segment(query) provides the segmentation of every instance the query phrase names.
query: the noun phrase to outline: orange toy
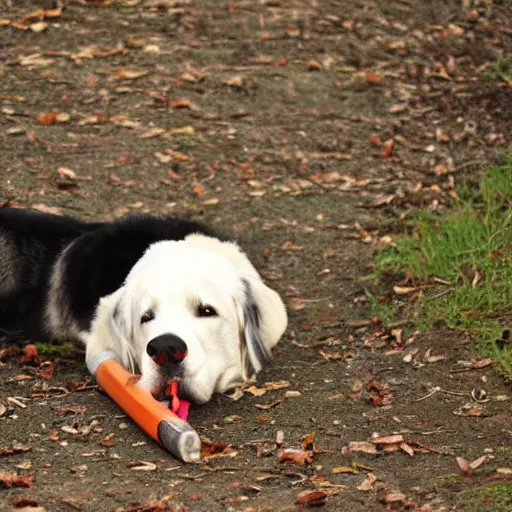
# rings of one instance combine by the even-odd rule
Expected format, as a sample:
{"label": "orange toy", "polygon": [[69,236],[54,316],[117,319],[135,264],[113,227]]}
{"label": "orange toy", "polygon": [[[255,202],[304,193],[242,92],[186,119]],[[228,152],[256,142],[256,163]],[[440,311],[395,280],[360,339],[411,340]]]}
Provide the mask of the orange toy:
{"label": "orange toy", "polygon": [[149,393],[137,386],[134,376],[119,364],[114,353],[109,350],[87,362],[88,369],[95,377],[100,386],[144,431],[175,456],[185,462],[194,462],[201,459],[201,444],[198,434],[187,422],[180,418],[159,402]]}

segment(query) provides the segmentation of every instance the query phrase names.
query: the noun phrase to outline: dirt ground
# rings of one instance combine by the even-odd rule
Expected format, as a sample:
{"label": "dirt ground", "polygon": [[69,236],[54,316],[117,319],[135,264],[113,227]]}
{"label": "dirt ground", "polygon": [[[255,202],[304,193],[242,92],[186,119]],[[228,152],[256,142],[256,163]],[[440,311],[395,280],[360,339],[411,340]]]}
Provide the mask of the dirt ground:
{"label": "dirt ground", "polygon": [[[512,88],[492,65],[512,52],[512,7],[509,2],[461,1],[376,0],[146,1],[67,1],[63,9],[21,20],[38,2],[6,1],[0,3],[0,199],[4,206],[34,207],[90,219],[106,219],[133,210],[175,214],[203,220],[238,238],[270,284],[282,294],[289,306],[289,328],[258,384],[287,380],[290,386],[235,401],[223,395],[191,411],[190,422],[203,437],[233,446],[196,466],[179,464],[143,434],[88,378],[81,349],[41,358],[51,363],[23,365],[17,357],[0,357],[0,470],[34,478],[32,487],[0,489],[0,508],[48,511],[281,511],[296,510],[299,493],[315,490],[325,510],[377,511],[386,509],[424,511],[473,510],[465,498],[473,490],[511,477],[498,468],[512,468],[511,392],[492,365],[477,369],[483,357],[466,337],[442,328],[402,341],[400,327],[372,323],[364,295],[373,252],[404,230],[403,218],[420,206],[442,211],[463,179],[472,178],[510,144]],[[305,435],[314,433],[316,448],[308,464],[281,463],[276,437],[281,430],[285,448],[300,448]],[[359,447],[369,452],[372,437],[403,435],[394,445],[375,444],[378,454],[355,451]],[[486,455],[481,466],[464,474],[455,457],[472,461]],[[40,371],[54,363],[54,377]]]}

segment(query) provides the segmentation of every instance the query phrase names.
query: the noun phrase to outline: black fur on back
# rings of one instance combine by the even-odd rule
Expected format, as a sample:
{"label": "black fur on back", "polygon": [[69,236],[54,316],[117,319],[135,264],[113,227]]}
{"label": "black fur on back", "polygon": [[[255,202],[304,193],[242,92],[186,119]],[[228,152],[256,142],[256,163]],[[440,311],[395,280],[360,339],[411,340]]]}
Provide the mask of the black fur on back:
{"label": "black fur on back", "polygon": [[11,256],[10,286],[6,285],[4,265],[4,278],[2,282],[2,263],[0,259],[0,332],[8,333],[11,341],[28,339],[35,340],[49,339],[51,335],[45,327],[44,314],[52,271],[59,256],[67,248],[60,267],[62,274],[62,292],[69,313],[77,322],[81,329],[88,329],[100,298],[113,292],[120,287],[132,267],[152,243],[162,240],[182,240],[188,235],[194,233],[216,236],[213,232],[196,222],[174,218],[156,217],[148,215],[129,215],[109,223],[87,223],[68,217],[57,216],[28,210],[5,208],[0,210],[0,258]]}
{"label": "black fur on back", "polygon": [[7,257],[12,258],[13,262],[10,271],[12,284],[7,291],[0,272],[0,329],[5,333],[9,333],[11,339],[19,340],[44,338],[48,334],[41,324],[44,311],[48,283],[53,265],[58,255],[67,244],[89,230],[101,226],[101,224],[87,224],[74,219],[51,215],[35,211],[18,209],[2,208],[0,212],[0,243],[8,243],[7,247],[0,247],[0,257],[5,260],[0,262],[0,268],[5,267]]}

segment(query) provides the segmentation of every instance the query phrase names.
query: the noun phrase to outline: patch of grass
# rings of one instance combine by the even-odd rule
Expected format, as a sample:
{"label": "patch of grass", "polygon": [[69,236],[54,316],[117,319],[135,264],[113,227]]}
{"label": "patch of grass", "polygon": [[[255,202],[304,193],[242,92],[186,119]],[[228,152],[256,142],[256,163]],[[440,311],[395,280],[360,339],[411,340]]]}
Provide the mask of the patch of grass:
{"label": "patch of grass", "polygon": [[459,484],[464,481],[464,477],[462,475],[458,474],[445,474],[447,475],[442,475],[438,477],[439,484],[443,486],[451,486]]}
{"label": "patch of grass", "polygon": [[464,507],[464,510],[468,512],[509,512],[512,508],[512,483],[503,483],[499,484],[492,484],[486,485],[482,488],[466,491],[460,494],[457,500],[458,504]]}
{"label": "patch of grass", "polygon": [[412,220],[413,235],[398,238],[396,247],[379,253],[376,260],[376,275],[382,277],[391,274],[395,276],[411,275],[415,283],[433,285],[424,289],[424,295],[412,307],[417,323],[428,328],[440,320],[452,328],[461,329],[473,334],[484,343],[485,350],[498,360],[507,376],[512,379],[512,346],[500,350],[494,341],[501,336],[502,331],[512,323],[512,154],[503,164],[492,167],[476,189],[467,186],[460,190],[458,201],[452,211],[441,216],[422,213]]}
{"label": "patch of grass", "polygon": [[496,61],[485,71],[484,76],[489,79],[495,81],[503,81],[507,83],[512,83],[512,58],[504,58]]}
{"label": "patch of grass", "polygon": [[61,344],[54,344],[50,343],[36,342],[35,344],[38,350],[38,353],[42,355],[62,355],[72,351],[77,347],[73,343],[69,342]]}

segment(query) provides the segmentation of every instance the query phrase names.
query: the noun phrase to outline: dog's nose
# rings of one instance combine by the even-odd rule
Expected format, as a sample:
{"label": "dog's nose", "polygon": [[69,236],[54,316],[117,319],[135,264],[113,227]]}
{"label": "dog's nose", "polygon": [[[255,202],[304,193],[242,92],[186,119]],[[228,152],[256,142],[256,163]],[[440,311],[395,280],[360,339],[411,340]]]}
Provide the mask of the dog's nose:
{"label": "dog's nose", "polygon": [[173,334],[163,334],[151,340],[147,346],[147,352],[156,364],[162,367],[171,364],[180,364],[187,355],[187,345],[181,338]]}

